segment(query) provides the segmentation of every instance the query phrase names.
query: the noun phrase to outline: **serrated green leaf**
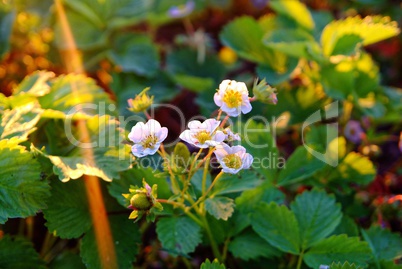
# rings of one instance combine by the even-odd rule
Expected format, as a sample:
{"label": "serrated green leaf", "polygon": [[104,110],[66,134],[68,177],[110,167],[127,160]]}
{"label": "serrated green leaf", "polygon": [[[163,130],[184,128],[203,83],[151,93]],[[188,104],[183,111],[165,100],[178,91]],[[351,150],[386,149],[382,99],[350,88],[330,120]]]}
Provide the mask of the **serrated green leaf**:
{"label": "serrated green leaf", "polygon": [[158,238],[161,242],[164,249],[172,251],[171,254],[174,256],[181,255],[185,255],[194,251],[196,247],[202,241],[201,234],[201,227],[195,222],[191,219],[187,217],[166,217],[160,219],[157,223],[156,230]]}
{"label": "serrated green leaf", "polygon": [[229,244],[228,250],[232,253],[234,257],[247,261],[251,259],[256,259],[260,257],[270,258],[281,255],[281,251],[271,245],[265,240],[260,237],[254,232],[251,230],[247,230],[247,231],[235,237]]}
{"label": "serrated green leaf", "polygon": [[51,197],[47,200],[48,208],[43,210],[44,216],[47,221],[46,225],[51,232],[62,238],[77,238],[90,229],[92,224],[91,216],[89,211],[86,191],[84,181],[82,180],[71,181],[66,183],[63,183],[54,179],[51,185],[52,189],[51,193],[52,193]]}
{"label": "serrated green leaf", "polygon": [[363,237],[368,243],[372,250],[374,257],[377,262],[380,260],[394,260],[402,257],[402,239],[400,234],[394,233],[386,229],[382,229],[381,227],[372,225],[369,229],[365,230],[361,230]]}
{"label": "serrated green leaf", "polygon": [[300,230],[301,245],[302,249],[306,249],[327,236],[333,231],[340,222],[342,217],[342,214],[340,205],[336,203],[335,197],[329,195],[323,191],[314,190],[306,191],[296,197],[290,206],[297,219]]}
{"label": "serrated green leaf", "polygon": [[347,34],[339,38],[338,42],[336,43],[332,53],[334,55],[345,55],[350,56],[356,54],[358,51],[359,47],[358,45],[363,41],[361,37],[359,35],[355,34]]}
{"label": "serrated green leaf", "polygon": [[[118,268],[132,268],[132,263],[139,251],[139,245],[141,241],[139,227],[125,216],[115,216],[109,216],[109,221],[112,234],[118,266]],[[93,228],[85,234],[82,240],[80,254],[84,263],[87,268],[102,268],[96,241],[94,229]]]}
{"label": "serrated green leaf", "polygon": [[319,171],[327,165],[325,163],[309,153],[304,146],[299,146],[292,154],[287,160],[285,168],[283,168],[279,174],[278,181],[278,185],[283,186],[296,183],[301,181],[310,177]]}
{"label": "serrated green leaf", "polygon": [[48,182],[41,178],[41,169],[39,163],[31,152],[26,151],[25,147],[17,145],[19,141],[14,139],[10,140],[0,140],[0,156],[2,156],[0,160],[0,223],[4,223],[8,218],[25,217],[32,216],[38,211],[46,207],[45,199],[50,195]]}
{"label": "serrated green leaf", "polygon": [[114,41],[113,49],[110,53],[110,56],[114,63],[120,66],[124,72],[133,72],[137,74],[146,76],[150,77],[155,75],[159,66],[159,55],[156,47],[148,36],[144,35],[136,34],[132,34],[121,35],[117,36],[115,43]]}
{"label": "serrated green leaf", "polygon": [[314,21],[308,9],[304,4],[297,0],[286,0],[282,1],[270,1],[269,6],[279,14],[288,18],[294,21],[299,25],[307,29],[311,30],[315,27]]}
{"label": "serrated green leaf", "polygon": [[260,202],[270,203],[271,202],[275,202],[278,204],[283,204],[285,199],[285,194],[275,187],[271,185],[263,184],[253,189],[244,191],[240,196],[236,198],[236,208],[240,211],[246,213],[252,212],[254,206]]}
{"label": "serrated green leaf", "polygon": [[3,139],[10,138],[14,137],[20,141],[25,141],[29,138],[27,137],[36,130],[36,124],[40,119],[42,111],[37,104],[33,103],[29,103],[25,105],[17,107],[13,109],[8,109],[3,112],[1,116],[0,133],[0,138]]}
{"label": "serrated green leaf", "polygon": [[219,196],[218,197],[214,197],[206,199],[204,203],[205,203],[205,207],[206,211],[217,219],[219,219],[228,220],[232,215],[233,214],[235,205],[233,199],[227,197]]}
{"label": "serrated green leaf", "polygon": [[50,92],[47,94],[38,98],[40,104],[43,109],[58,110],[71,117],[76,113],[82,113],[90,116],[110,114],[112,115],[117,112],[114,111],[115,107],[109,96],[100,87],[96,85],[96,82],[92,79],[80,74],[61,75],[50,81]]}
{"label": "serrated green leaf", "polygon": [[209,259],[206,259],[206,261],[202,263],[200,269],[226,269],[226,268],[224,264],[220,264],[218,260],[217,259],[213,260],[212,264]]}
{"label": "serrated green leaf", "polygon": [[[334,49],[338,46],[337,43],[340,42],[345,35],[355,35],[360,38],[363,45],[369,45],[391,37],[399,34],[400,31],[397,26],[396,22],[390,22],[389,17],[373,16],[368,16],[364,18],[356,17],[349,17],[343,20],[334,21],[327,25],[324,29],[321,36],[321,42],[324,54],[328,56],[334,55]],[[354,46],[356,42],[352,42],[351,45]]]}
{"label": "serrated green leaf", "polygon": [[339,262],[340,263],[335,263],[335,262],[330,265],[330,269],[362,269],[362,267],[356,265],[352,263],[353,264],[351,264],[347,262],[343,263],[343,264]]}
{"label": "serrated green leaf", "polygon": [[[76,179],[85,174],[99,177],[107,181],[111,181],[115,178],[119,178],[119,172],[127,170],[131,165],[131,158],[129,146],[122,143],[124,136],[123,130],[119,128],[118,123],[113,117],[107,116],[95,116],[85,122],[88,129],[90,138],[90,142],[80,143],[78,139],[80,130],[74,129],[75,135],[70,130],[68,138],[77,147],[67,156],[55,156],[44,153],[33,147],[33,150],[49,159],[54,165],[54,173],[59,176],[61,181],[66,182],[72,179]],[[93,155],[93,159],[84,157],[81,147],[90,147]]]}
{"label": "serrated green leaf", "polygon": [[197,52],[189,49],[182,49],[170,53],[167,57],[166,68],[168,72],[172,77],[174,81],[183,87],[198,92],[210,90],[214,90],[223,78],[224,70],[224,66],[215,55],[207,55],[203,62],[199,62],[197,59]]}
{"label": "serrated green leaf", "polygon": [[[278,150],[276,145],[276,141],[271,132],[272,132],[270,126],[267,124],[259,123],[253,120],[248,120],[246,123],[242,124],[235,125],[234,132],[238,132],[242,140],[241,144],[246,148],[247,152],[251,154],[254,158],[253,162],[252,167],[255,171],[263,175],[267,180],[272,181],[276,176],[279,164],[279,156]],[[247,171],[247,175],[251,173],[251,171]]]}
{"label": "serrated green leaf", "polygon": [[261,64],[257,66],[256,71],[259,78],[263,79],[265,78],[267,82],[272,85],[277,85],[287,80],[291,76],[293,72],[296,68],[298,66],[299,60],[298,58],[290,57],[289,57],[284,60],[284,63],[281,71],[279,71],[279,72],[268,65]]}
{"label": "serrated green leaf", "polygon": [[300,251],[300,236],[299,227],[295,215],[284,205],[280,206],[273,202],[269,203],[271,204],[261,203],[254,208],[254,211],[251,215],[251,224],[255,232],[273,246],[285,252],[298,255]]}
{"label": "serrated green leaf", "polygon": [[371,251],[367,243],[360,241],[358,237],[348,237],[345,235],[335,235],[337,236],[332,236],[321,241],[312,246],[304,256],[304,260],[307,265],[313,268],[318,268],[322,264],[330,264],[333,262],[339,262],[343,263],[347,261],[351,263],[355,263],[356,265],[364,267],[371,258]]}
{"label": "serrated green leaf", "polygon": [[13,95],[28,95],[37,97],[47,95],[50,91],[50,87],[48,81],[56,76],[53,72],[39,71],[37,71],[33,73],[25,77],[22,81],[22,82],[17,85],[18,86],[13,89]]}
{"label": "serrated green leaf", "polygon": [[32,243],[22,238],[12,238],[7,235],[0,239],[0,268],[24,269],[26,268],[45,269],[46,267],[44,261],[42,261],[32,245]]}

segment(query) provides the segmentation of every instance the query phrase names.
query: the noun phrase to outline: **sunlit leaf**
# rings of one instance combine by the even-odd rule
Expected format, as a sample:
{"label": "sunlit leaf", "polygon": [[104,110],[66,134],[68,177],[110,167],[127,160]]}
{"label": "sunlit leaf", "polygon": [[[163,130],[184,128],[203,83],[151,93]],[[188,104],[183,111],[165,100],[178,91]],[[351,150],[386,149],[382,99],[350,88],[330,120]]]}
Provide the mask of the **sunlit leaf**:
{"label": "sunlit leaf", "polygon": [[304,4],[297,0],[283,0],[281,1],[270,1],[269,5],[273,9],[279,14],[288,18],[294,21],[301,26],[307,29],[312,30],[315,24],[311,15],[307,8]]}
{"label": "sunlit leaf", "polygon": [[[107,181],[111,181],[115,178],[119,178],[119,172],[127,170],[131,164],[131,158],[129,146],[122,143],[124,138],[124,134],[118,126],[117,122],[114,118],[107,116],[100,117],[96,116],[86,122],[86,127],[89,133],[90,141],[80,144],[78,132],[82,130],[74,130],[78,133],[73,134],[70,129],[70,134],[69,139],[76,147],[69,156],[55,156],[46,154],[36,149],[34,150],[49,159],[54,165],[54,173],[64,182],[78,178],[85,174],[99,177]],[[86,151],[90,150],[92,155],[90,158],[86,155],[84,147],[87,147]]]}
{"label": "sunlit leaf", "polygon": [[0,140],[0,156],[2,156],[0,160],[0,223],[6,222],[8,218],[25,217],[32,216],[38,211],[46,207],[46,198],[50,196],[49,186],[47,182],[41,178],[41,168],[39,163],[31,152],[26,151],[25,147],[17,145],[18,140],[7,140]]}
{"label": "sunlit leaf", "polygon": [[208,259],[206,259],[206,261],[202,263],[200,269],[226,269],[225,265],[224,264],[220,264],[218,260],[217,259],[213,260],[212,264],[211,261]]}
{"label": "sunlit leaf", "polygon": [[346,261],[346,262],[343,263],[343,264],[339,262],[340,263],[335,263],[335,262],[330,265],[330,269],[362,269],[363,267],[358,266],[352,263],[351,265],[350,263]]}
{"label": "sunlit leaf", "polygon": [[[343,20],[334,21],[327,25],[324,29],[321,36],[321,42],[324,54],[328,56],[344,51],[349,52],[356,46],[359,37],[364,46],[372,44],[399,34],[400,31],[395,22],[391,22],[389,17],[373,16],[368,16],[364,18],[356,17],[349,17]],[[345,35],[354,35],[353,39],[345,43],[343,39]],[[346,44],[350,46],[350,48],[345,48]],[[345,44],[338,44],[339,42],[343,42]],[[344,46],[340,51],[340,46]]]}

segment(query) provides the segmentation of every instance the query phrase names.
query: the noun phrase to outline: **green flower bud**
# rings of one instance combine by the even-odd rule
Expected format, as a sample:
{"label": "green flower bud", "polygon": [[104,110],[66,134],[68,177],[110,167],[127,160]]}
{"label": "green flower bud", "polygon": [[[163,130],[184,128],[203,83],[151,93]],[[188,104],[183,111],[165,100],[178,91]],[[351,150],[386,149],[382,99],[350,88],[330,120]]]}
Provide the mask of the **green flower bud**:
{"label": "green flower bud", "polygon": [[138,210],[145,211],[149,210],[152,206],[152,204],[149,197],[148,197],[146,193],[138,193],[134,195],[133,195],[131,199],[130,200],[130,205],[134,208]]}
{"label": "green flower bud", "polygon": [[258,80],[257,78],[254,82],[253,88],[253,92],[255,99],[268,104],[276,104],[277,102],[276,89],[271,87],[271,86],[266,83],[265,79],[261,80],[258,84]]}
{"label": "green flower bud", "polygon": [[153,103],[153,100],[154,96],[149,96],[145,93],[151,88],[147,87],[138,95],[133,99],[130,99],[128,100],[129,110],[134,112],[137,113],[146,111]]}
{"label": "green flower bud", "polygon": [[186,168],[188,167],[190,156],[190,152],[185,144],[181,142],[180,142],[176,144],[176,145],[173,152],[173,159],[174,163],[177,167]]}

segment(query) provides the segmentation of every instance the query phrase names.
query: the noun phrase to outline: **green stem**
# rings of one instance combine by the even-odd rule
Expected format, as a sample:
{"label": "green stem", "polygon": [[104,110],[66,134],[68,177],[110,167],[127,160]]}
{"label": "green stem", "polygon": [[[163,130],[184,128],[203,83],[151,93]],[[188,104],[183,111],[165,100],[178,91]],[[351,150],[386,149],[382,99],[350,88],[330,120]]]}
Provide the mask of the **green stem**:
{"label": "green stem", "polygon": [[213,253],[216,259],[217,258],[220,262],[222,261],[222,257],[218,248],[218,246],[213,236],[208,222],[205,215],[201,217],[204,223],[204,227],[207,233],[207,235],[210,241]]}
{"label": "green stem", "polygon": [[[202,194],[204,194],[206,190],[206,181],[208,173],[208,168],[210,160],[210,156],[211,156],[208,152],[208,156],[209,156],[206,160],[204,164],[204,168],[202,182]],[[211,149],[210,150],[211,152]]]}
{"label": "green stem", "polygon": [[215,178],[211,184],[208,189],[196,202],[196,203],[191,206],[191,208],[195,207],[197,205],[201,202],[204,201],[209,192],[211,191],[213,187],[219,179],[224,173],[222,170]]}
{"label": "green stem", "polygon": [[298,269],[300,269],[302,264],[304,253],[304,251],[302,251],[298,259],[297,268]]}

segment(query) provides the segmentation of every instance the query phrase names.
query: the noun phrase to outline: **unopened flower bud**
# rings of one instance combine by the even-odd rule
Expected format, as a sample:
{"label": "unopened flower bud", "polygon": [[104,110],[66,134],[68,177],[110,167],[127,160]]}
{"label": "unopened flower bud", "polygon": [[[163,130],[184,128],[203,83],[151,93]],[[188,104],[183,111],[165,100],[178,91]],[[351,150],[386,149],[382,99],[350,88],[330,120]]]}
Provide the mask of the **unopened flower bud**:
{"label": "unopened flower bud", "polygon": [[130,200],[130,205],[134,208],[138,210],[144,211],[149,210],[152,206],[151,200],[150,197],[148,197],[146,193],[138,193],[134,195],[133,195],[131,199]]}
{"label": "unopened flower bud", "polygon": [[146,111],[153,103],[153,100],[154,96],[149,96],[145,93],[151,88],[147,87],[139,94],[133,99],[130,99],[128,100],[129,110],[135,112],[135,113],[142,112]]}
{"label": "unopened flower bud", "polygon": [[276,93],[276,89],[272,87],[268,84],[266,83],[265,79],[261,80],[258,84],[258,80],[257,78],[254,82],[253,87],[253,92],[255,99],[264,103],[271,104],[277,104],[278,100],[277,99]]}
{"label": "unopened flower bud", "polygon": [[180,168],[187,168],[189,161],[190,157],[190,153],[187,147],[184,143],[180,142],[176,144],[176,145],[173,152],[173,156],[174,166]]}

